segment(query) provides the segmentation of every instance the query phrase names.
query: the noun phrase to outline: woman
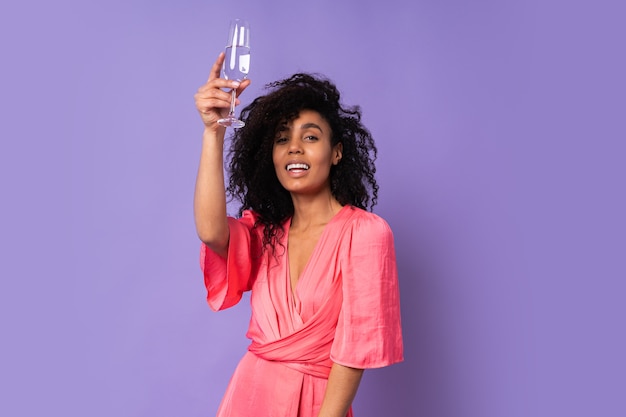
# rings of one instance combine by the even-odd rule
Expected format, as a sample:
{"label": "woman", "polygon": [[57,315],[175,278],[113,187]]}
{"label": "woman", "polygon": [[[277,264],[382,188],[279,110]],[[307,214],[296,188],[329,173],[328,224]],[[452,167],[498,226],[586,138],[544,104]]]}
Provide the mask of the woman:
{"label": "woman", "polygon": [[194,200],[196,229],[202,242],[201,261],[210,307],[217,311],[238,303],[244,291],[251,290],[252,317],[247,335],[252,342],[233,375],[219,409],[218,416],[335,417],[352,416],[351,405],[364,369],[386,366],[403,360],[397,276],[392,234],[385,220],[365,210],[375,204],[378,187],[374,178],[375,146],[370,134],[361,124],[359,108],[342,108],[338,91],[329,81],[302,74],[272,84],[270,93],[255,100],[240,113],[247,126],[235,132],[231,152],[229,193],[241,200],[240,218],[227,217],[223,165],[224,128],[215,123],[229,111],[230,94],[222,89],[236,88],[239,95],[250,84],[249,79],[239,83],[219,78],[225,54],[220,54],[213,66],[208,81],[195,95],[196,105],[204,124],[203,142]]}

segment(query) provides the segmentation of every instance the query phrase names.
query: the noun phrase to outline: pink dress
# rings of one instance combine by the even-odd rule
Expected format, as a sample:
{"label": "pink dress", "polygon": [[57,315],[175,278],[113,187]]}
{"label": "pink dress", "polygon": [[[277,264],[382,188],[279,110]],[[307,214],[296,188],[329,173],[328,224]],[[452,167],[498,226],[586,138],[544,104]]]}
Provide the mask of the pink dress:
{"label": "pink dress", "polygon": [[333,363],[360,369],[382,367],[401,361],[403,356],[397,273],[392,233],[387,223],[375,214],[350,206],[344,206],[326,226],[293,292],[290,283],[287,244],[290,221],[285,224],[285,236],[276,247],[276,253],[261,250],[262,230],[254,227],[256,216],[252,211],[245,211],[241,219],[228,218],[230,237],[227,259],[220,257],[202,244],[201,263],[210,307],[216,311],[230,307],[239,302],[244,291],[251,290],[251,318],[247,336],[252,342],[233,375],[218,411],[217,417],[317,417],[324,395],[328,376]]}

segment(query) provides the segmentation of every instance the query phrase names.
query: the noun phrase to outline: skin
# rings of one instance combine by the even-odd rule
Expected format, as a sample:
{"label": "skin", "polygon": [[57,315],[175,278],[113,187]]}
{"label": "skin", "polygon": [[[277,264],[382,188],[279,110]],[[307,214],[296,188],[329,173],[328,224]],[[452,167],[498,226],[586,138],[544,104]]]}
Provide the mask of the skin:
{"label": "skin", "polygon": [[[338,144],[331,148],[331,128],[321,115],[314,111],[304,110],[276,137],[273,148],[273,161],[277,176],[282,186],[290,192],[295,210],[288,236],[288,253],[292,290],[295,290],[300,275],[312,253],[325,226],[342,207],[332,195],[329,181],[330,169],[340,161],[342,154],[342,145]],[[287,169],[293,163],[304,164],[308,168],[291,170]]]}
{"label": "skin", "polygon": [[[342,207],[332,195],[329,180],[331,166],[340,162],[343,150],[341,144],[331,145],[331,128],[318,112],[304,110],[275,139],[272,157],[279,181],[290,193],[295,207],[288,238],[288,253],[292,290],[295,290],[299,277],[311,254],[325,226]],[[229,236],[226,209],[226,198],[223,169],[223,159],[225,128],[217,124],[217,120],[227,115],[230,105],[230,92],[221,90],[236,88],[238,97],[250,83],[250,79],[239,83],[219,78],[225,54],[221,53],[212,67],[207,81],[194,96],[197,109],[204,125],[201,153],[194,198],[194,215],[196,228],[199,238],[212,250],[223,257],[227,255]],[[334,363],[331,369],[323,402],[318,417],[345,417],[357,391],[363,373],[362,369],[351,368]],[[306,163],[309,169],[289,172],[285,167],[292,162]]]}
{"label": "skin", "polygon": [[236,88],[238,96],[250,84],[250,80],[245,80],[240,83],[219,78],[225,54],[221,52],[212,67],[207,82],[197,92],[194,97],[197,109],[201,117],[204,127],[202,138],[202,147],[194,197],[194,216],[196,228],[199,237],[211,250],[225,257],[227,253],[229,234],[226,213],[226,200],[223,169],[223,156],[225,132],[226,128],[218,125],[217,121],[228,114],[231,96],[230,92],[221,90]]}

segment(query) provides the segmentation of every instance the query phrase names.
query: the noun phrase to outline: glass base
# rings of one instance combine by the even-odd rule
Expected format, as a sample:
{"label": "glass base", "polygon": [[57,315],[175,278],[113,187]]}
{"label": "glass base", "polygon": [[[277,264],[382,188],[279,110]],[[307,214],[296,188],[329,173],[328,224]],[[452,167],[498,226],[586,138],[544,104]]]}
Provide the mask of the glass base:
{"label": "glass base", "polygon": [[225,127],[240,128],[246,125],[245,124],[244,122],[238,119],[233,116],[228,116],[226,117],[218,120],[218,124]]}

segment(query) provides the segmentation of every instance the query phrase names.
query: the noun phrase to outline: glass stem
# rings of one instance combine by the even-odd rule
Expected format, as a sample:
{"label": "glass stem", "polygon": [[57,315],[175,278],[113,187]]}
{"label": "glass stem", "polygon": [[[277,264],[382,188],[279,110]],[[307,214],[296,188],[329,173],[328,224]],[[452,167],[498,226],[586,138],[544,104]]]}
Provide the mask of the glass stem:
{"label": "glass stem", "polygon": [[231,91],[231,99],[229,116],[232,117],[234,116],[235,106],[236,95],[236,91],[237,90],[233,89]]}

